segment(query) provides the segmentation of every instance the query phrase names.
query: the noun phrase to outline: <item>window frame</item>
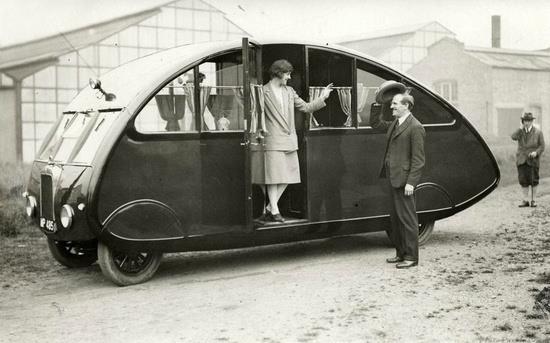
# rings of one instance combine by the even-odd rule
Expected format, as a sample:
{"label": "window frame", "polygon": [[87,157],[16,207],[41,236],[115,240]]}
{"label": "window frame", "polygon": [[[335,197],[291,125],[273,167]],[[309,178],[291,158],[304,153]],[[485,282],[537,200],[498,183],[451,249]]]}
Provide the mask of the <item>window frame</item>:
{"label": "window frame", "polygon": [[[443,98],[440,94],[421,85],[409,78],[407,78],[400,72],[392,69],[384,65],[366,58],[361,58],[355,57],[358,61],[357,65],[361,64],[365,64],[371,67],[387,73],[395,75],[395,81],[401,82],[407,87],[412,88],[418,92],[422,93],[434,101],[443,108],[451,115],[452,119],[451,121],[443,123],[420,123],[424,127],[442,128],[455,126],[463,116],[454,107],[452,103]],[[358,130],[375,130],[370,126],[359,126]],[[365,70],[365,71],[378,76],[378,74]],[[356,83],[352,87],[357,88]],[[356,113],[356,117],[360,114]]]}
{"label": "window frame", "polygon": [[[238,47],[217,52],[206,56],[192,63],[185,66],[173,74],[155,88],[136,109],[129,122],[128,128],[132,129],[128,131],[129,136],[136,139],[145,140],[192,140],[207,136],[209,137],[242,136],[247,132],[247,124],[245,123],[242,130],[213,131],[205,130],[202,125],[196,123],[201,123],[201,115],[199,106],[194,106],[195,130],[189,131],[170,131],[146,132],[138,130],[136,124],[136,120],[144,109],[159,92],[180,76],[192,70],[194,75],[198,75],[200,65],[214,59],[225,55],[242,52],[242,47]],[[194,89],[194,103],[200,103],[200,94],[199,92],[200,86],[198,77],[194,77],[193,81]]]}
{"label": "window frame", "polygon": [[[328,53],[341,55],[351,59],[351,66],[350,64],[352,81],[351,88],[351,112],[352,126],[327,126],[311,127],[309,119],[306,125],[306,132],[316,132],[341,131],[354,130],[358,128],[357,100],[355,94],[357,94],[357,88],[356,84],[357,76],[356,72],[357,58],[355,55],[328,47],[309,45],[305,45],[305,50],[304,54],[305,62],[305,88],[309,93],[310,83],[310,50],[316,50],[326,52]],[[308,102],[311,101],[308,94]]]}

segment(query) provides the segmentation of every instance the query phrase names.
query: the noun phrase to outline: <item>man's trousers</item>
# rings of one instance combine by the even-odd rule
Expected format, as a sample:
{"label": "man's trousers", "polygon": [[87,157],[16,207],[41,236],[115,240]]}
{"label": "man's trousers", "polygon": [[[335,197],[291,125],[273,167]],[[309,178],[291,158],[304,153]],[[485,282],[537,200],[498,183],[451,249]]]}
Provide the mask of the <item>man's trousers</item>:
{"label": "man's trousers", "polygon": [[390,209],[391,229],[390,238],[396,249],[396,255],[410,261],[418,261],[418,236],[419,228],[414,195],[408,196],[404,196],[404,187],[395,188],[389,185],[390,189],[391,199]]}

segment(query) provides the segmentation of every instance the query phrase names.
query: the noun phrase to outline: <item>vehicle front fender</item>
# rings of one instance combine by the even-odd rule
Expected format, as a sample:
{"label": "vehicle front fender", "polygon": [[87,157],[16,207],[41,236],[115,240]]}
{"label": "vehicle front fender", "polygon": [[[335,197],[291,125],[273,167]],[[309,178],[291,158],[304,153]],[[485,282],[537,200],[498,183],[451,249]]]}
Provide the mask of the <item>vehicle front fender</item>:
{"label": "vehicle front fender", "polygon": [[187,236],[184,227],[175,213],[170,207],[163,203],[152,199],[140,199],[125,204],[119,207],[110,214],[103,223],[103,232],[115,236],[120,239],[135,241],[150,241],[183,238]]}

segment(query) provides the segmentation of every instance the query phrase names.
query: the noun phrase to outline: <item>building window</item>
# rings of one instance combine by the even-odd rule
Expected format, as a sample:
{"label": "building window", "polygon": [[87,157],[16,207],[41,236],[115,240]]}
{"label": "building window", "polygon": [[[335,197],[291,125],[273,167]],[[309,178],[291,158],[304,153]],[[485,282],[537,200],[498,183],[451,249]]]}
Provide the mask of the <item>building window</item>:
{"label": "building window", "polygon": [[[39,147],[47,129],[55,119],[80,90],[88,85],[89,77],[98,77],[121,64],[175,45],[189,44],[193,42],[242,37],[242,30],[229,22],[223,13],[198,0],[183,0],[173,2],[160,7],[160,13],[136,25],[131,26],[97,43],[81,48],[77,52],[71,52],[61,56],[59,64],[47,68],[28,77],[23,80],[23,119],[25,126],[23,159],[30,162],[34,157],[35,149]],[[158,130],[159,125],[163,128],[167,123],[158,118],[154,118],[161,123],[145,121],[143,129],[151,129]],[[13,87],[13,81],[8,76],[0,73],[0,87]],[[158,109],[152,105],[144,109],[158,113]],[[243,129],[236,125],[240,120],[232,120],[233,129]]]}
{"label": "building window", "polygon": [[439,94],[446,100],[452,103],[452,104],[456,104],[458,100],[457,84],[456,80],[441,80],[434,83],[434,87],[435,91]]}

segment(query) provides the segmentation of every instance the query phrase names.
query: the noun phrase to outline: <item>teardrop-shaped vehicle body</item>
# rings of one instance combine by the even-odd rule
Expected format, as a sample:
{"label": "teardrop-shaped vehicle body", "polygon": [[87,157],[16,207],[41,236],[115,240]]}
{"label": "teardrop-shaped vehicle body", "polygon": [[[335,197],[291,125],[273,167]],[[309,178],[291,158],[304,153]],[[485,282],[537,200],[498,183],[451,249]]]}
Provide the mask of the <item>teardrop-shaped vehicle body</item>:
{"label": "teardrop-shaped vehicle body", "polygon": [[[343,47],[303,42],[243,41],[215,42],[181,46],[141,58],[118,67],[101,77],[101,89],[85,88],[68,106],[46,139],[34,163],[27,194],[34,219],[48,238],[69,253],[65,255],[93,262],[97,256],[118,284],[138,283],[151,277],[163,252],[222,249],[304,240],[384,230],[388,228],[390,206],[387,180],[379,178],[387,137],[370,126],[372,116],[380,114],[390,121],[392,112],[387,104],[376,104],[376,95],[382,83],[392,80],[403,85],[416,101],[412,113],[425,128],[425,166],[415,193],[422,242],[431,233],[434,221],[448,217],[472,205],[487,195],[497,186],[500,176],[497,164],[487,145],[466,118],[452,105],[413,79],[365,55]],[[275,135],[297,148],[299,181],[287,187],[278,203],[285,222],[264,221],[265,189],[257,179],[265,176],[266,136]],[[294,66],[289,83],[293,90],[277,100],[264,85],[270,78],[270,65],[281,58]],[[306,113],[289,109],[295,96],[313,102],[329,82],[334,89],[323,108]],[[266,132],[266,109],[269,105],[285,114],[281,133]]]}

